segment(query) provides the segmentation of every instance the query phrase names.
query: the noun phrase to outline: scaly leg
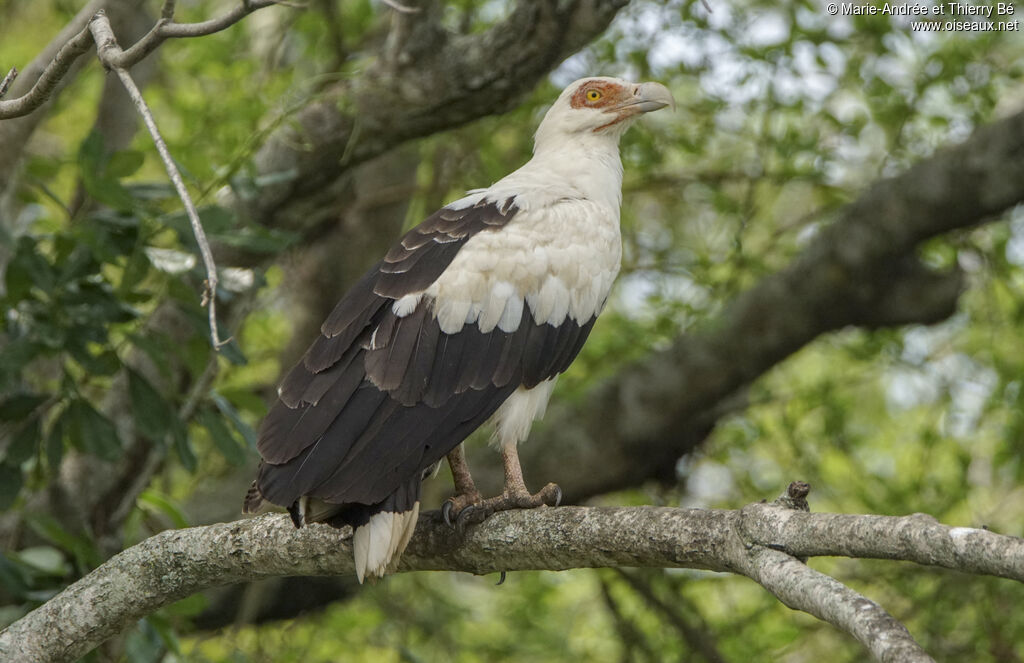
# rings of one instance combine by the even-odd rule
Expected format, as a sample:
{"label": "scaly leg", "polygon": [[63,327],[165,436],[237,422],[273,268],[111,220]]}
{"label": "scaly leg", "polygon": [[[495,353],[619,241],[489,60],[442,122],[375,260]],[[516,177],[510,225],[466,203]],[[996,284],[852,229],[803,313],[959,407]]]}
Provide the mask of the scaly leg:
{"label": "scaly leg", "polygon": [[454,524],[452,518],[453,514],[456,516],[468,506],[482,502],[482,496],[476,487],[469,470],[465,455],[463,444],[459,444],[447,457],[451,470],[456,491],[456,495],[448,499],[442,506],[442,514],[446,523],[450,526]]}
{"label": "scaly leg", "polygon": [[461,529],[468,523],[479,523],[495,512],[519,508],[534,508],[546,505],[551,506],[558,506],[562,496],[561,490],[555,483],[550,483],[537,493],[531,494],[525,486],[516,443],[502,445],[501,449],[505,478],[505,487],[502,494],[488,499],[471,503],[456,513],[457,524]]}

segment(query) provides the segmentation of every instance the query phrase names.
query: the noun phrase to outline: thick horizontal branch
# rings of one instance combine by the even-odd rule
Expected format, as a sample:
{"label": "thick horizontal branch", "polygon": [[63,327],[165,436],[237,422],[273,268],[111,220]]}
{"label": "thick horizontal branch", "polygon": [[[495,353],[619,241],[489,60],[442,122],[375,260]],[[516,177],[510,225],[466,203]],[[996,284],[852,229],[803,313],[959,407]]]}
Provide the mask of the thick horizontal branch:
{"label": "thick horizontal branch", "polygon": [[602,33],[627,0],[575,0],[557,3],[540,0],[518,0],[509,16],[479,34],[453,34],[440,25],[440,2],[426,0],[422,12],[394,15],[393,27],[383,53],[359,75],[339,83],[307,103],[289,123],[276,132],[254,159],[260,175],[280,174],[275,185],[264,184],[255,199],[244,202],[250,214],[265,225],[307,230],[335,217],[343,204],[344,177],[352,166],[379,155],[405,141],[457,127],[487,115],[508,112],[554,67]]}
{"label": "thick horizontal branch", "polygon": [[[422,517],[398,571],[445,570],[484,574],[504,571],[622,566],[691,568],[741,573],[763,584],[788,605],[812,613],[847,630],[867,644],[879,660],[894,660],[898,652],[918,651],[903,628],[880,608],[827,576],[809,570],[793,556],[805,531],[831,534],[813,537],[816,554],[840,555],[854,547],[863,556],[926,562],[966,570],[997,567],[1007,577],[1024,578],[1024,540],[986,532],[986,545],[954,545],[959,556],[948,558],[946,538],[955,542],[970,536],[916,516],[887,519],[891,527],[904,533],[900,539],[874,537],[877,517],[795,513],[774,505],[762,504],[735,511],[638,507],[595,508],[567,507],[499,513],[460,536],[429,513]],[[351,539],[347,531],[316,524],[295,531],[286,515],[268,515],[246,520],[161,533],[119,554],[44,605],[0,633],[0,660],[72,661],[150,612],[205,588],[277,576],[353,574]]]}

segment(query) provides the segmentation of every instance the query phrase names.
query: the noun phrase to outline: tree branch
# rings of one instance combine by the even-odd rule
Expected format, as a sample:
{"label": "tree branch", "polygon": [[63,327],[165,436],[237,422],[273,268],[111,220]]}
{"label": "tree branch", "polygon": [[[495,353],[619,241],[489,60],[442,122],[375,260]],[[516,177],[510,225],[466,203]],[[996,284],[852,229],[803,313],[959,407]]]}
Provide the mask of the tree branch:
{"label": "tree branch", "polygon": [[87,25],[63,45],[27,93],[14,99],[0,101],[0,120],[13,118],[29,114],[44,104],[70,69],[75,60],[92,46],[93,40]]}
{"label": "tree branch", "polygon": [[[838,625],[866,644],[878,660],[928,660],[901,625],[879,607],[834,580],[811,570],[792,555],[801,548],[802,531],[787,527],[773,531],[773,523],[797,517],[830,538],[819,536],[812,547],[818,555],[845,555],[853,544],[863,557],[918,560],[955,569],[993,568],[1009,578],[1024,579],[1024,539],[984,532],[986,545],[956,545],[956,559],[944,555],[945,543],[927,532],[943,533],[948,541],[970,537],[961,531],[914,516],[885,519],[889,526],[904,533],[901,545],[893,547],[894,538],[874,537],[877,516],[796,513],[774,504],[756,504],[736,511],[639,507],[564,507],[499,513],[460,536],[432,514],[422,516],[398,571],[446,570],[485,574],[503,571],[621,566],[695,568],[744,574],[765,586],[787,604]],[[0,657],[5,660],[72,661],[145,615],[204,588],[277,576],[352,574],[351,533],[316,524],[295,531],[287,515],[268,515],[239,521],[160,533],[117,555],[35,611],[0,632]],[[914,541],[914,554],[904,553],[909,540]],[[767,539],[751,538],[759,532],[771,532]]]}
{"label": "tree branch", "polygon": [[453,128],[490,114],[507,112],[559,62],[587,44],[605,29],[627,0],[594,0],[557,3],[534,0],[519,0],[509,16],[480,34],[451,34],[438,25],[436,3],[426,2],[424,10],[416,14],[394,14],[395,24],[384,53],[359,76],[343,81],[308,103],[291,122],[279,129],[255,156],[258,174],[293,174],[272,185],[264,185],[255,199],[242,202],[254,218],[267,226],[306,229],[335,214],[344,177],[351,167],[408,140]]}
{"label": "tree branch", "polygon": [[742,569],[743,573],[766,588],[789,608],[806,612],[851,634],[868,649],[876,660],[888,663],[925,663],[934,661],[916,642],[906,628],[876,603],[832,578],[814,570],[791,555],[764,547],[757,547],[748,557],[750,565]]}
{"label": "tree branch", "polygon": [[174,161],[161,135],[148,106],[127,70],[119,64],[124,53],[118,45],[104,11],[100,10],[88,25],[97,45],[97,52],[101,62],[118,76],[143,119],[151,135],[169,176],[184,206],[200,251],[207,275],[202,305],[207,306],[212,347],[217,351],[230,339],[222,341],[219,337],[216,309],[217,270],[211,249],[197,211]]}
{"label": "tree branch", "polygon": [[114,64],[127,69],[145,58],[169,38],[188,38],[204,36],[224,30],[255,11],[277,4],[288,4],[278,0],[244,0],[222,16],[199,23],[183,24],[173,22],[174,3],[164,3],[161,18],[148,34],[116,57]]}
{"label": "tree branch", "polygon": [[[186,24],[175,24],[167,14],[168,6],[164,5],[164,15],[148,34],[127,50],[108,54],[107,66],[127,69],[141,61],[169,38],[180,38],[204,36],[226,29],[254,11],[279,3],[279,0],[245,0],[223,16],[200,23]],[[27,115],[38,108],[49,99],[54,90],[70,69],[75,60],[93,45],[93,35],[88,24],[64,44],[43,71],[30,90],[18,98],[0,101],[0,120],[8,119]],[[173,13],[173,3],[170,9]]]}

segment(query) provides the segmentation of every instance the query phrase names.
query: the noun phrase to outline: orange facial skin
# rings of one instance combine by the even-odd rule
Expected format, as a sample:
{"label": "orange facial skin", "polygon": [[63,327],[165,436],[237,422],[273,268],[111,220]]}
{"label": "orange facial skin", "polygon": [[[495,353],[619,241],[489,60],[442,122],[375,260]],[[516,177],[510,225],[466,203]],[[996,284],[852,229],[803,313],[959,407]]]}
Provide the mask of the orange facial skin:
{"label": "orange facial skin", "polygon": [[595,80],[583,84],[573,95],[570,103],[572,108],[585,108],[602,109],[607,113],[615,113],[614,119],[594,129],[594,133],[602,131],[640,112],[637,107],[626,105],[633,98],[634,88],[606,81]]}

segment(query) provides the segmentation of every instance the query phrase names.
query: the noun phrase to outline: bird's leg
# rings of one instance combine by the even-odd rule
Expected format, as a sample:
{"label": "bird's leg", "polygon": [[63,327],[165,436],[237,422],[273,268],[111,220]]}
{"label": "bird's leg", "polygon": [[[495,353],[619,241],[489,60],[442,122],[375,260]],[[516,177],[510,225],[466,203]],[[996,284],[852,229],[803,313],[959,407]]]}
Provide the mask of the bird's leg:
{"label": "bird's leg", "polygon": [[456,494],[447,500],[442,507],[442,513],[445,520],[449,525],[453,524],[452,517],[457,516],[468,506],[482,501],[482,496],[476,487],[469,470],[463,444],[459,444],[447,457],[451,470],[455,486]]}
{"label": "bird's leg", "polygon": [[531,494],[526,487],[515,441],[501,445],[501,450],[505,479],[505,487],[502,494],[470,505],[459,514],[458,523],[460,527],[470,522],[476,523],[481,522],[494,512],[520,508],[534,508],[546,505],[551,506],[558,506],[562,496],[561,490],[555,483],[549,483],[537,493]]}

